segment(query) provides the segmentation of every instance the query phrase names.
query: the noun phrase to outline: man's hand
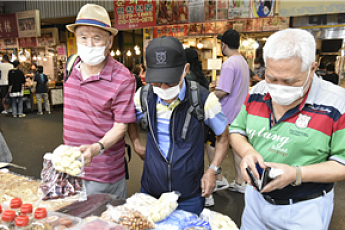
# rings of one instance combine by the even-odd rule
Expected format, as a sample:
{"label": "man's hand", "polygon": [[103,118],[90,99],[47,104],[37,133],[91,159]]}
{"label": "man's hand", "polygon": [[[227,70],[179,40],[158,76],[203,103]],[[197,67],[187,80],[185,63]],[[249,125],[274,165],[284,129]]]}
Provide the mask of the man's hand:
{"label": "man's hand", "polygon": [[263,157],[257,152],[257,151],[250,149],[245,153],[240,165],[241,171],[243,177],[247,182],[249,184],[253,186],[253,185],[249,176],[246,171],[246,167],[247,169],[249,167],[253,173],[255,177],[255,178],[260,179],[259,173],[258,172],[256,168],[256,163],[259,163],[260,167],[264,169],[267,168],[266,163],[265,165]]}
{"label": "man's hand", "polygon": [[285,164],[275,163],[268,162],[270,163],[265,163],[267,167],[271,167],[283,170],[283,174],[279,176],[267,184],[261,191],[261,193],[270,192],[279,189],[281,189],[292,183],[296,181],[296,171],[295,167],[290,166]]}
{"label": "man's hand", "polygon": [[207,197],[213,193],[216,186],[216,176],[214,170],[210,169],[207,169],[202,178],[201,181],[202,197]]}
{"label": "man's hand", "polygon": [[84,165],[85,167],[90,165],[94,156],[97,156],[100,151],[100,146],[97,144],[94,144],[90,145],[81,145],[79,148],[79,149],[82,153],[84,158]]}

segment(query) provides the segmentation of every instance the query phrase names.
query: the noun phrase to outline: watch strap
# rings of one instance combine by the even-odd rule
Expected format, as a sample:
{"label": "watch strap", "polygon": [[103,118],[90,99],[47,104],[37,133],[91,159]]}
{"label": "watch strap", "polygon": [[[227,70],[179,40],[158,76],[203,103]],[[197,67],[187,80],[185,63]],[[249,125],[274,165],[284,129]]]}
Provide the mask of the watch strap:
{"label": "watch strap", "polygon": [[104,154],[102,153],[106,150],[105,149],[104,145],[100,142],[95,142],[100,145],[100,151],[98,155]]}

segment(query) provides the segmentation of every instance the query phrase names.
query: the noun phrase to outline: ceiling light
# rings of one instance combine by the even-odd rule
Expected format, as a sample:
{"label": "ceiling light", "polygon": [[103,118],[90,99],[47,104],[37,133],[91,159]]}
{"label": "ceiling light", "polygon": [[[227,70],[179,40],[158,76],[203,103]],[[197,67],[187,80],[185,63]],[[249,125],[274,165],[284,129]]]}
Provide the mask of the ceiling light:
{"label": "ceiling light", "polygon": [[110,54],[111,54],[112,58],[113,57],[115,56],[115,52],[112,50]]}
{"label": "ceiling light", "polygon": [[128,50],[126,54],[127,56],[131,56],[132,54],[130,50]]}
{"label": "ceiling light", "polygon": [[134,50],[140,50],[140,48],[137,44],[134,48]]}
{"label": "ceiling light", "polygon": [[246,47],[247,47],[249,43],[248,42],[247,40],[244,40],[242,43],[243,46]]}
{"label": "ceiling light", "polygon": [[140,50],[135,50],[136,55],[140,55],[141,51],[140,53]]}
{"label": "ceiling light", "polygon": [[198,49],[202,49],[203,48],[203,44],[202,43],[198,43],[197,46]]}
{"label": "ceiling light", "polygon": [[258,49],[259,48],[259,44],[256,42],[252,45],[254,49]]}
{"label": "ceiling light", "polygon": [[121,54],[120,50],[117,50],[116,53],[117,56],[120,56]]}

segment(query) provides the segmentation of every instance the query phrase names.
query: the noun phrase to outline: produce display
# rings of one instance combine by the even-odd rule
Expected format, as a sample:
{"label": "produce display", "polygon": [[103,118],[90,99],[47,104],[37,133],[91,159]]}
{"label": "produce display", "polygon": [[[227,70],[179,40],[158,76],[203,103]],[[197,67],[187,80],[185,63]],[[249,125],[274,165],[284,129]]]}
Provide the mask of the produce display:
{"label": "produce display", "polygon": [[98,219],[96,220],[95,220],[85,223],[74,228],[71,229],[75,230],[125,230],[123,226],[112,223],[109,223]]}
{"label": "produce display", "polygon": [[150,207],[148,215],[154,223],[162,220],[166,218],[168,216],[176,209],[178,205],[177,201],[179,196],[177,193],[174,192],[170,193],[163,193],[159,199]]}

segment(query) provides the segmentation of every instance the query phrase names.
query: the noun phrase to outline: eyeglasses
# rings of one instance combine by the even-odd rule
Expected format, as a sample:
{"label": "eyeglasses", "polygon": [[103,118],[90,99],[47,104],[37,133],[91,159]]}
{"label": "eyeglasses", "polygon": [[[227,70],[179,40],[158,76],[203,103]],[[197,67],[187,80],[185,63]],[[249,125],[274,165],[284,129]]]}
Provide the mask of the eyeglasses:
{"label": "eyeglasses", "polygon": [[161,87],[161,86],[163,83],[169,86],[170,87],[176,86],[179,82],[173,83],[158,82],[153,82],[149,84],[152,84],[150,85],[157,87]]}

